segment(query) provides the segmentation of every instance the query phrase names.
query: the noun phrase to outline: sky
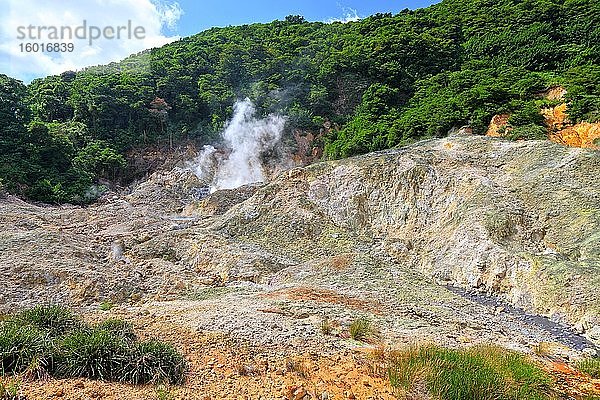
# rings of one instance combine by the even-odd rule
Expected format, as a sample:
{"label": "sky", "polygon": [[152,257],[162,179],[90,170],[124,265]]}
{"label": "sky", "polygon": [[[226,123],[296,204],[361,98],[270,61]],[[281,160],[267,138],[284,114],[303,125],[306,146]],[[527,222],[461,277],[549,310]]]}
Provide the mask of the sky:
{"label": "sky", "polygon": [[0,73],[14,77],[27,83],[36,78],[120,60],[130,55],[152,47],[158,47],[183,37],[192,35],[209,28],[271,21],[284,18],[288,15],[302,15],[309,21],[331,22],[336,21],[349,22],[380,12],[396,13],[406,8],[414,9],[428,6],[438,1],[434,0],[320,0],[241,1],[237,0],[0,0]]}

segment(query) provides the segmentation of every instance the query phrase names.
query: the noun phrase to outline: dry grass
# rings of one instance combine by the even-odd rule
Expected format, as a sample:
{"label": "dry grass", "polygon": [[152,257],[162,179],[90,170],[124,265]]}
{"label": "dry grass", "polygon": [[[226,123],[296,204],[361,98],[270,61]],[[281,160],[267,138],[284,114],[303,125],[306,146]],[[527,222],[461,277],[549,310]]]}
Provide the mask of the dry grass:
{"label": "dry grass", "polygon": [[304,379],[308,379],[310,376],[310,367],[308,363],[305,359],[301,358],[291,358],[286,361],[286,368],[288,371],[296,373],[300,378]]}
{"label": "dry grass", "polygon": [[550,343],[546,342],[541,342],[536,345],[532,347],[533,352],[538,356],[542,357],[545,356],[552,354],[554,346]]}
{"label": "dry grass", "polygon": [[331,321],[327,318],[326,318],[322,320],[320,326],[321,333],[325,335],[331,335],[333,331],[333,325]]}

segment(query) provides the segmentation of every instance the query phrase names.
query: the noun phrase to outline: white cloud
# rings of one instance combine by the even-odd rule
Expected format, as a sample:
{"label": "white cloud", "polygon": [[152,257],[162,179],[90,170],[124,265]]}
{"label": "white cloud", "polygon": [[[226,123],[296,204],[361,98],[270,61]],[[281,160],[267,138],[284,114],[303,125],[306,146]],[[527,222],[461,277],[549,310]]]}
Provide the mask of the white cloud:
{"label": "white cloud", "polygon": [[170,4],[157,2],[156,4],[158,8],[159,12],[161,16],[161,20],[168,28],[172,30],[176,29],[177,22],[183,14],[183,10],[181,8],[178,3],[174,3]]}
{"label": "white cloud", "polygon": [[358,14],[357,10],[352,8],[340,6],[341,10],[342,8],[343,16],[340,18],[330,18],[324,21],[325,23],[329,23],[338,22],[345,23],[359,21],[361,18]]}
{"label": "white cloud", "polygon": [[[153,47],[158,47],[178,39],[176,35],[171,36],[164,31],[174,31],[183,11],[177,2],[163,0],[65,0],[60,1],[34,0],[5,0],[9,4],[1,6],[9,11],[0,14],[0,72],[27,81],[34,77],[56,74],[69,70],[77,70],[87,66],[98,65],[120,60],[131,54]],[[60,36],[60,27],[71,27],[71,29],[82,26],[85,20],[87,27],[87,39],[51,39],[49,29],[41,29],[42,39],[38,39],[38,27],[57,27]],[[53,53],[43,52],[21,52],[21,44],[34,43],[74,43],[74,51]],[[131,29],[120,29],[121,39],[102,37],[89,43],[90,27],[96,27],[102,30],[111,26],[116,32],[121,27],[131,25]],[[28,26],[33,26],[33,38],[29,38]],[[25,32],[26,38],[18,40],[19,32]],[[143,35],[140,29],[136,38],[135,27],[143,27]],[[68,37],[68,29],[63,31]],[[26,27],[19,31],[17,27]]]}

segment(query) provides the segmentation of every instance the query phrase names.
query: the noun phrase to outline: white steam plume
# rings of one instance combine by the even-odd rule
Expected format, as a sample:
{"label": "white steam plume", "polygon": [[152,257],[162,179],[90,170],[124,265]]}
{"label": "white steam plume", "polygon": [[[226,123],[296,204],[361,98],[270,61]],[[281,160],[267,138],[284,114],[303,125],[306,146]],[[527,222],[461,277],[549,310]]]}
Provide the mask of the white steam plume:
{"label": "white steam plume", "polygon": [[263,119],[255,118],[256,110],[250,99],[234,103],[234,114],[232,118],[226,125],[224,130],[221,134],[225,149],[219,150],[212,146],[205,146],[193,164],[193,170],[198,177],[210,184],[210,192],[222,189],[233,189],[251,183],[262,182],[266,180],[262,157],[264,153],[274,149],[281,140],[286,120],[283,116],[270,115]]}

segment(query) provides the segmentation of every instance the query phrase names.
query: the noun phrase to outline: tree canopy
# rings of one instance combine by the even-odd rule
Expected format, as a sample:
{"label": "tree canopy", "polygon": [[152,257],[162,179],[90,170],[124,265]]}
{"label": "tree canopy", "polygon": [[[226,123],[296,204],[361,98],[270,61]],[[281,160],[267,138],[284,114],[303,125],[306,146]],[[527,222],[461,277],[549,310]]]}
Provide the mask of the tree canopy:
{"label": "tree canopy", "polygon": [[120,62],[35,80],[27,86],[4,75],[0,76],[0,179],[9,190],[38,200],[88,202],[87,193],[102,179],[126,179],[124,153],[133,148],[158,144],[173,145],[183,140],[211,141],[229,116],[235,99],[250,97],[262,113],[278,112],[289,116],[288,129],[318,130],[325,120],[340,126],[325,138],[327,157],[344,157],[405,144],[423,138],[445,136],[451,129],[470,124],[475,133],[482,133],[494,114],[515,112],[511,125],[531,133],[541,124],[535,112],[540,108],[539,92],[558,84],[568,89],[569,112],[572,121],[600,121],[600,2],[591,0],[445,0],[425,9],[403,11],[396,15],[378,14],[353,23],[311,23],[297,15],[269,23],[210,29],[167,45],[134,55]]}

